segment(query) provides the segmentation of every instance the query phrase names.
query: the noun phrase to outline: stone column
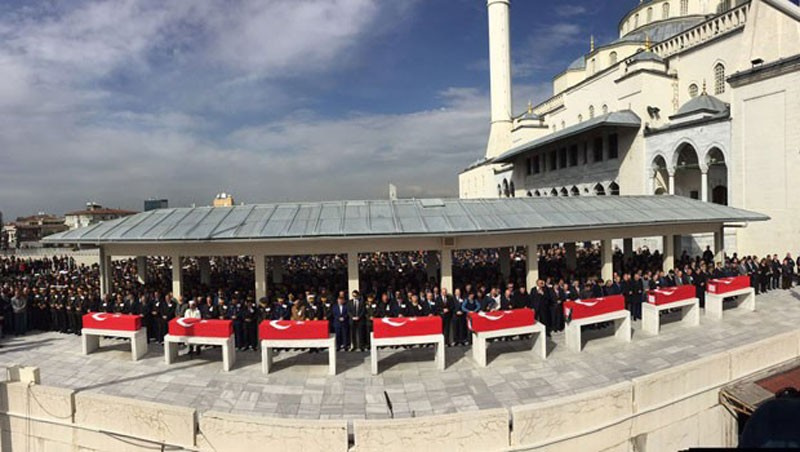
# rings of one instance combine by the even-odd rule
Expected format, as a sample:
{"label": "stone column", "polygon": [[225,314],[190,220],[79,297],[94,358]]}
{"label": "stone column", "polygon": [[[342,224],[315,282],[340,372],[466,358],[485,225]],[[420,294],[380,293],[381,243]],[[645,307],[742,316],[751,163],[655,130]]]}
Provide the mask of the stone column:
{"label": "stone column", "polygon": [[708,202],[708,175],[707,171],[702,171],[701,174],[701,200],[704,202]]}
{"label": "stone column", "polygon": [[453,274],[452,253],[452,249],[443,249],[441,252],[441,263],[440,267],[441,275],[441,283],[440,285],[442,289],[447,289],[449,294],[453,294]]}
{"label": "stone column", "polygon": [[715,262],[724,262],[725,252],[725,238],[724,225],[721,225],[718,229],[714,231],[714,242],[715,258]]}
{"label": "stone column", "polygon": [[276,284],[283,284],[283,279],[284,269],[283,258],[275,256],[270,258],[270,264],[272,271],[272,282]]}
{"label": "stone column", "polygon": [[436,261],[436,257],[435,253],[431,251],[427,251],[424,258],[425,262],[426,270],[427,277],[430,282],[431,279],[435,280],[438,275],[438,266]]}
{"label": "stone column", "polygon": [[267,296],[267,292],[268,286],[266,272],[266,257],[263,255],[254,255],[255,279],[255,296],[256,302],[262,298]]}
{"label": "stone column", "polygon": [[504,281],[507,281],[510,276],[511,271],[510,254],[510,249],[507,247],[503,247],[498,249],[498,256],[499,270],[502,277]]}
{"label": "stone column", "polygon": [[608,280],[613,278],[613,256],[612,239],[605,239],[601,241],[601,251],[602,255],[601,264],[601,278],[604,280]]}
{"label": "stone column", "polygon": [[565,243],[566,261],[566,266],[569,271],[575,271],[577,266],[577,247],[575,242],[569,242]]}
{"label": "stone column", "polygon": [[675,192],[675,177],[674,173],[669,173],[669,194],[674,196]]}
{"label": "stone column", "polygon": [[625,259],[629,259],[633,257],[634,252],[633,247],[633,238],[626,238],[624,239],[623,240],[623,252]]}
{"label": "stone column", "polygon": [[529,291],[536,286],[536,284],[539,279],[539,268],[538,243],[531,239],[526,245],[527,273],[526,280],[526,284]]}
{"label": "stone column", "polygon": [[675,252],[674,247],[675,243],[673,235],[666,235],[662,237],[663,245],[663,255],[662,262],[663,260],[662,270],[667,271],[675,267]]}
{"label": "stone column", "polygon": [[354,251],[350,251],[347,255],[348,273],[348,290],[349,288],[348,298],[354,290],[359,290],[360,286],[359,267],[359,257],[358,252]]}
{"label": "stone column", "polygon": [[101,246],[99,249],[99,267],[100,273],[99,277],[100,281],[100,289],[101,297],[111,292],[113,279],[111,267],[111,256],[107,254],[105,248]]}
{"label": "stone column", "polygon": [[172,264],[172,289],[173,297],[177,299],[181,297],[182,293],[182,260],[181,256],[177,255],[171,256]]}
{"label": "stone column", "polygon": [[138,281],[141,285],[147,284],[147,256],[137,256],[136,261],[137,273],[137,277]]}
{"label": "stone column", "polygon": [[199,257],[198,260],[200,275],[200,283],[206,285],[210,285],[211,281],[210,272],[211,274],[210,261],[209,257]]}

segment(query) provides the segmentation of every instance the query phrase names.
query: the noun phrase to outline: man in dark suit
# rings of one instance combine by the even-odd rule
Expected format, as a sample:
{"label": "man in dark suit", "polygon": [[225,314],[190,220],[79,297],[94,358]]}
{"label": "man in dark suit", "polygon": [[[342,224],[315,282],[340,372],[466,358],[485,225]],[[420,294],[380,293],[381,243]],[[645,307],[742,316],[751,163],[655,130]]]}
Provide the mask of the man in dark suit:
{"label": "man in dark suit", "polygon": [[353,351],[358,350],[367,351],[366,332],[367,313],[366,304],[361,298],[358,290],[352,291],[352,297],[347,306],[349,317],[350,326],[351,344]]}
{"label": "man in dark suit", "polygon": [[350,333],[349,335],[350,318],[347,305],[344,297],[339,297],[336,304],[333,306],[332,313],[333,323],[336,340],[336,344],[337,350],[348,350],[350,347]]}
{"label": "man in dark suit", "polygon": [[451,331],[451,327],[453,315],[455,308],[455,302],[453,297],[448,292],[447,288],[442,288],[438,303],[441,308],[440,311],[440,316],[442,320],[444,338],[446,346],[452,346],[452,339],[453,335]]}

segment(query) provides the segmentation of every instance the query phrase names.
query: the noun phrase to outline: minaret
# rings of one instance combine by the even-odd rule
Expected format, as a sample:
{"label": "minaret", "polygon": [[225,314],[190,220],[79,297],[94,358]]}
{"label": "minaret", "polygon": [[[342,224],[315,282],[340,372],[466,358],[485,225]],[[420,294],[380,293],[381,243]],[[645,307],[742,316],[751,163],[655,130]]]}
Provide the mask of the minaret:
{"label": "minaret", "polygon": [[512,115],[511,57],[510,50],[510,0],[487,0],[489,27],[491,118],[490,134],[486,152],[486,158],[495,157],[507,151],[511,145]]}

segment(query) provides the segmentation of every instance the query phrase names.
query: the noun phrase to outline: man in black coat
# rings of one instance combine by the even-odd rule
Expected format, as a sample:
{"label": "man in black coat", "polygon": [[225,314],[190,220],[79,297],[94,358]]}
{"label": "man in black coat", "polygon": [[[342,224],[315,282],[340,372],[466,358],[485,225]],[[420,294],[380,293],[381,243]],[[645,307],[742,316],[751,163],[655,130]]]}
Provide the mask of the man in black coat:
{"label": "man in black coat", "polygon": [[367,316],[366,303],[361,298],[358,290],[352,291],[352,297],[347,306],[350,326],[351,346],[352,351],[358,350],[367,351],[366,328]]}
{"label": "man in black coat", "polygon": [[453,297],[448,292],[447,288],[442,288],[438,303],[441,309],[439,314],[442,320],[442,324],[445,343],[448,347],[453,345],[452,339],[453,335],[451,330],[452,326],[452,321],[455,308],[455,302]]}

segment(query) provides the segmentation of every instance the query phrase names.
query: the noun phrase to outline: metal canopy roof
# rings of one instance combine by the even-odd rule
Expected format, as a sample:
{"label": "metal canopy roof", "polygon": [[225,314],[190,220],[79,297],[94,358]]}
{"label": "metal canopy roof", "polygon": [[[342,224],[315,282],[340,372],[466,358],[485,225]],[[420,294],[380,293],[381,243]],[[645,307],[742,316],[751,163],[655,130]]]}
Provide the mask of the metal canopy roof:
{"label": "metal canopy roof", "polygon": [[622,110],[624,111],[613,112],[584,121],[580,123],[557,131],[514,148],[508,151],[494,159],[493,163],[503,163],[512,162],[514,158],[523,153],[528,152],[569,137],[594,129],[601,127],[614,127],[639,128],[641,124],[641,120],[632,110]]}
{"label": "metal canopy roof", "polygon": [[433,236],[568,230],[650,225],[763,221],[770,218],[761,214],[675,196],[600,197],[487,199],[479,200],[443,199],[424,199],[291,203],[238,206],[160,209],[48,236],[42,241],[53,244],[106,243],[143,243],[241,240],[289,240],[294,239],[393,236]]}

